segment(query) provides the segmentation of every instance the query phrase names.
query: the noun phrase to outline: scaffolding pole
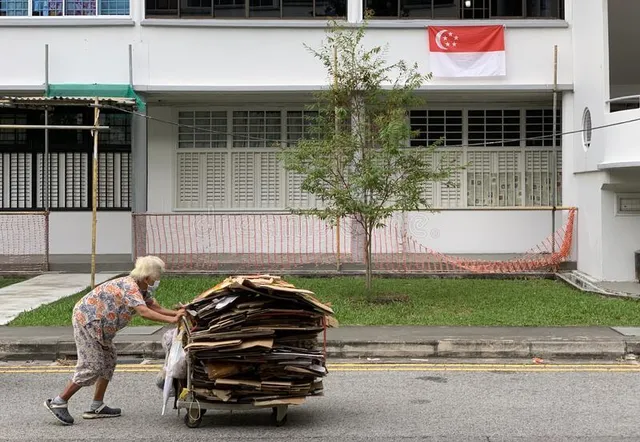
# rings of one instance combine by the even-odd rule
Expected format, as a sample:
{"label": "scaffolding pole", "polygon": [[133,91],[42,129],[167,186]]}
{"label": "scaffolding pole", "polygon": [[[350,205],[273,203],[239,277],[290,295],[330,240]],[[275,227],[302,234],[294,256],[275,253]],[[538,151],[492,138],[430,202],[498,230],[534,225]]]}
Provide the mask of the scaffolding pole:
{"label": "scaffolding pole", "polygon": [[558,46],[554,45],[554,61],[553,84],[553,117],[552,140],[553,169],[552,167],[553,175],[551,180],[552,188],[552,253],[555,253],[556,240],[555,236],[556,226],[557,187],[557,178],[558,174],[557,169],[557,143],[556,139],[557,135],[557,131],[556,127],[557,123],[557,87],[558,79],[557,81],[558,71]]}
{"label": "scaffolding pole", "polygon": [[[43,175],[44,199],[43,204],[46,216],[46,226],[45,237],[46,241],[45,248],[45,261],[46,271],[50,271],[49,255],[50,251],[49,246],[49,233],[50,228],[49,217],[50,190],[49,149],[49,107],[47,106],[44,111],[44,122],[46,127],[44,131],[44,171]],[[49,89],[49,45],[45,43],[45,91]]]}
{"label": "scaffolding pole", "polygon": [[[92,233],[91,256],[91,291],[95,286],[96,262],[97,222],[97,205],[98,173],[98,149],[99,131],[95,129],[91,131],[93,138],[93,159],[92,174],[93,178],[92,185]],[[100,117],[99,101],[97,97],[95,98],[94,117],[94,126],[96,129],[99,125],[99,115]]]}

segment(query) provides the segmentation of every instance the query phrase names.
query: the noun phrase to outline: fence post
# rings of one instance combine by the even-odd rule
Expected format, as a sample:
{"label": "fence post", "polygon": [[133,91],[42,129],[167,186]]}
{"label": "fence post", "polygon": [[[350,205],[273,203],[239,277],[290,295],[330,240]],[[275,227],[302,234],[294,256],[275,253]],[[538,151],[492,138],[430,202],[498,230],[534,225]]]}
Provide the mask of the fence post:
{"label": "fence post", "polygon": [[50,219],[50,213],[48,209],[45,213],[45,270],[46,272],[50,271],[50,222],[49,217]]}

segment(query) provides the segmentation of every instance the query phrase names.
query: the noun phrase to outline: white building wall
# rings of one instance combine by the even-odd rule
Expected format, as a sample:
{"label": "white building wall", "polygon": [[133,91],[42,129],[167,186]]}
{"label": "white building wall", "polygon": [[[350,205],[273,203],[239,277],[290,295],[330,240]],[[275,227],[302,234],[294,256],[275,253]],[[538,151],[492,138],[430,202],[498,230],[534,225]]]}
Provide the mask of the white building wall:
{"label": "white building wall", "polygon": [[604,122],[605,125],[612,125],[612,127],[602,130],[594,131],[594,133],[601,132],[604,138],[603,143],[605,146],[601,165],[628,163],[637,162],[640,164],[640,109],[631,109],[612,113],[606,112]]}
{"label": "white building wall", "polygon": [[[114,21],[119,26],[89,26],[91,19],[74,20],[75,26],[43,26],[38,21],[36,26],[16,26],[0,28],[6,40],[20,41],[20,45],[3,45],[0,49],[0,59],[11,60],[10,69],[0,70],[0,85],[5,89],[14,86],[42,87],[45,81],[44,58],[45,43],[49,45],[50,83],[129,83],[129,44],[133,50],[133,83],[140,91],[171,87],[190,89],[253,87],[262,88],[324,85],[328,81],[323,66],[304,46],[318,47],[325,36],[324,23],[310,21],[306,27],[253,27],[249,20],[236,27],[203,26],[200,20],[171,21],[172,26],[142,25],[138,22]],[[553,46],[559,45],[559,83],[565,86],[572,83],[573,69],[570,29],[560,21],[542,21],[531,28],[531,21],[509,21],[506,29],[507,77],[502,79],[485,79],[433,80],[428,87],[450,87],[454,89],[472,86],[539,86],[546,89],[553,80]],[[388,45],[389,59],[417,62],[424,73],[429,71],[427,32],[428,22],[408,23],[389,28],[373,21],[365,41],[372,45]],[[438,20],[437,25],[455,24]]]}
{"label": "white building wall", "polygon": [[[573,79],[575,94],[573,119],[576,129],[582,129],[583,110],[589,107],[593,127],[605,125],[605,102],[608,98],[607,73],[608,69],[607,54],[606,0],[592,0],[587,2],[580,2],[571,12],[570,20],[573,32]],[[582,133],[573,134],[574,154],[573,172],[597,171],[597,166],[604,158],[606,142],[606,131],[596,129],[592,134],[591,146],[587,149],[582,148]]]}
{"label": "white building wall", "polygon": [[[610,191],[602,191],[602,204],[604,213],[602,226],[603,236],[603,251],[602,255],[603,265],[603,279],[611,281],[627,281],[635,279],[635,261],[634,252],[640,250],[640,215],[626,215],[616,214],[616,192]],[[640,177],[636,182],[636,191],[640,191]]]}
{"label": "white building wall", "polygon": [[149,106],[148,114],[152,119],[148,122],[148,168],[149,172],[148,185],[148,212],[166,213],[175,210],[176,180],[177,175],[175,165],[177,138],[177,130],[175,126],[163,123],[153,118],[166,121],[176,121],[175,113],[172,107],[166,106]]}
{"label": "white building wall", "polygon": [[[50,255],[83,255],[91,253],[92,235],[92,212],[51,212],[50,217]],[[127,212],[98,212],[97,221],[96,254],[129,254],[132,250],[132,229],[131,214]]]}
{"label": "white building wall", "polygon": [[[443,211],[436,213],[410,213],[407,217],[408,234],[422,246],[437,252],[449,254],[517,254],[526,252],[543,243],[552,233],[552,214],[547,211],[530,212],[518,211],[505,212],[501,211]],[[556,213],[556,229],[560,228],[564,222],[562,213]]]}

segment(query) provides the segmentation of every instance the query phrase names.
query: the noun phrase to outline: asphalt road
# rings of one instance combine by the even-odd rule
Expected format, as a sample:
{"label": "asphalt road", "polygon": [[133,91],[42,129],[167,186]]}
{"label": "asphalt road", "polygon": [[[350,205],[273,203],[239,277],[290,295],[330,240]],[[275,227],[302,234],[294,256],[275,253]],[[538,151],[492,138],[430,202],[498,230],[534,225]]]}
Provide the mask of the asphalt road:
{"label": "asphalt road", "polygon": [[161,392],[154,384],[156,367],[126,365],[120,366],[107,395],[108,404],[124,408],[121,418],[85,421],[80,416],[91,400],[91,389],[81,390],[70,404],[77,424],[68,428],[59,425],[42,404],[46,398],[55,396],[69,378],[69,368],[9,366],[0,365],[0,439],[21,440],[127,440],[210,441],[255,440],[316,441],[386,440],[393,441],[425,440],[432,441],[597,441],[640,440],[640,365],[597,366],[593,365],[542,366],[453,364],[449,365],[363,365],[333,364],[325,381],[325,397],[311,398],[302,406],[290,407],[287,424],[280,428],[270,425],[270,411],[207,412],[199,429],[188,429],[175,410],[161,417]]}

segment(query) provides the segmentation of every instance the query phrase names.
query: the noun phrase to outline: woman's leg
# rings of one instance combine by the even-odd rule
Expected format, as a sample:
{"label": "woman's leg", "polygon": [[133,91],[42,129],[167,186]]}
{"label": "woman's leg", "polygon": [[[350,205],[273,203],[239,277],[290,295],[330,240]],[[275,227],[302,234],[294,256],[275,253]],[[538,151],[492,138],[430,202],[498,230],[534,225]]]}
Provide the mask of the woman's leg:
{"label": "woman's leg", "polygon": [[97,380],[98,376],[95,366],[96,360],[100,358],[98,351],[101,347],[86,327],[79,324],[73,321],[74,335],[78,358],[73,378],[67,385],[61,394],[55,398],[46,400],[45,405],[54,416],[62,423],[66,425],[71,425],[74,421],[68,410],[68,402],[72,396],[84,386],[92,385]]}
{"label": "woman's leg", "polygon": [[116,417],[121,415],[121,410],[118,408],[113,408],[109,407],[104,404],[104,396],[109,383],[112,378],[116,367],[117,357],[116,349],[112,342],[103,346],[102,363],[98,372],[99,377],[96,382],[95,389],[94,398],[89,411],[83,413],[83,418],[88,419],[107,417]]}
{"label": "woman's leg", "polygon": [[83,387],[79,386],[81,385],[74,384],[76,383],[70,381],[67,385],[63,391],[58,397],[62,399],[62,400],[66,402],[69,401],[72,396]]}

